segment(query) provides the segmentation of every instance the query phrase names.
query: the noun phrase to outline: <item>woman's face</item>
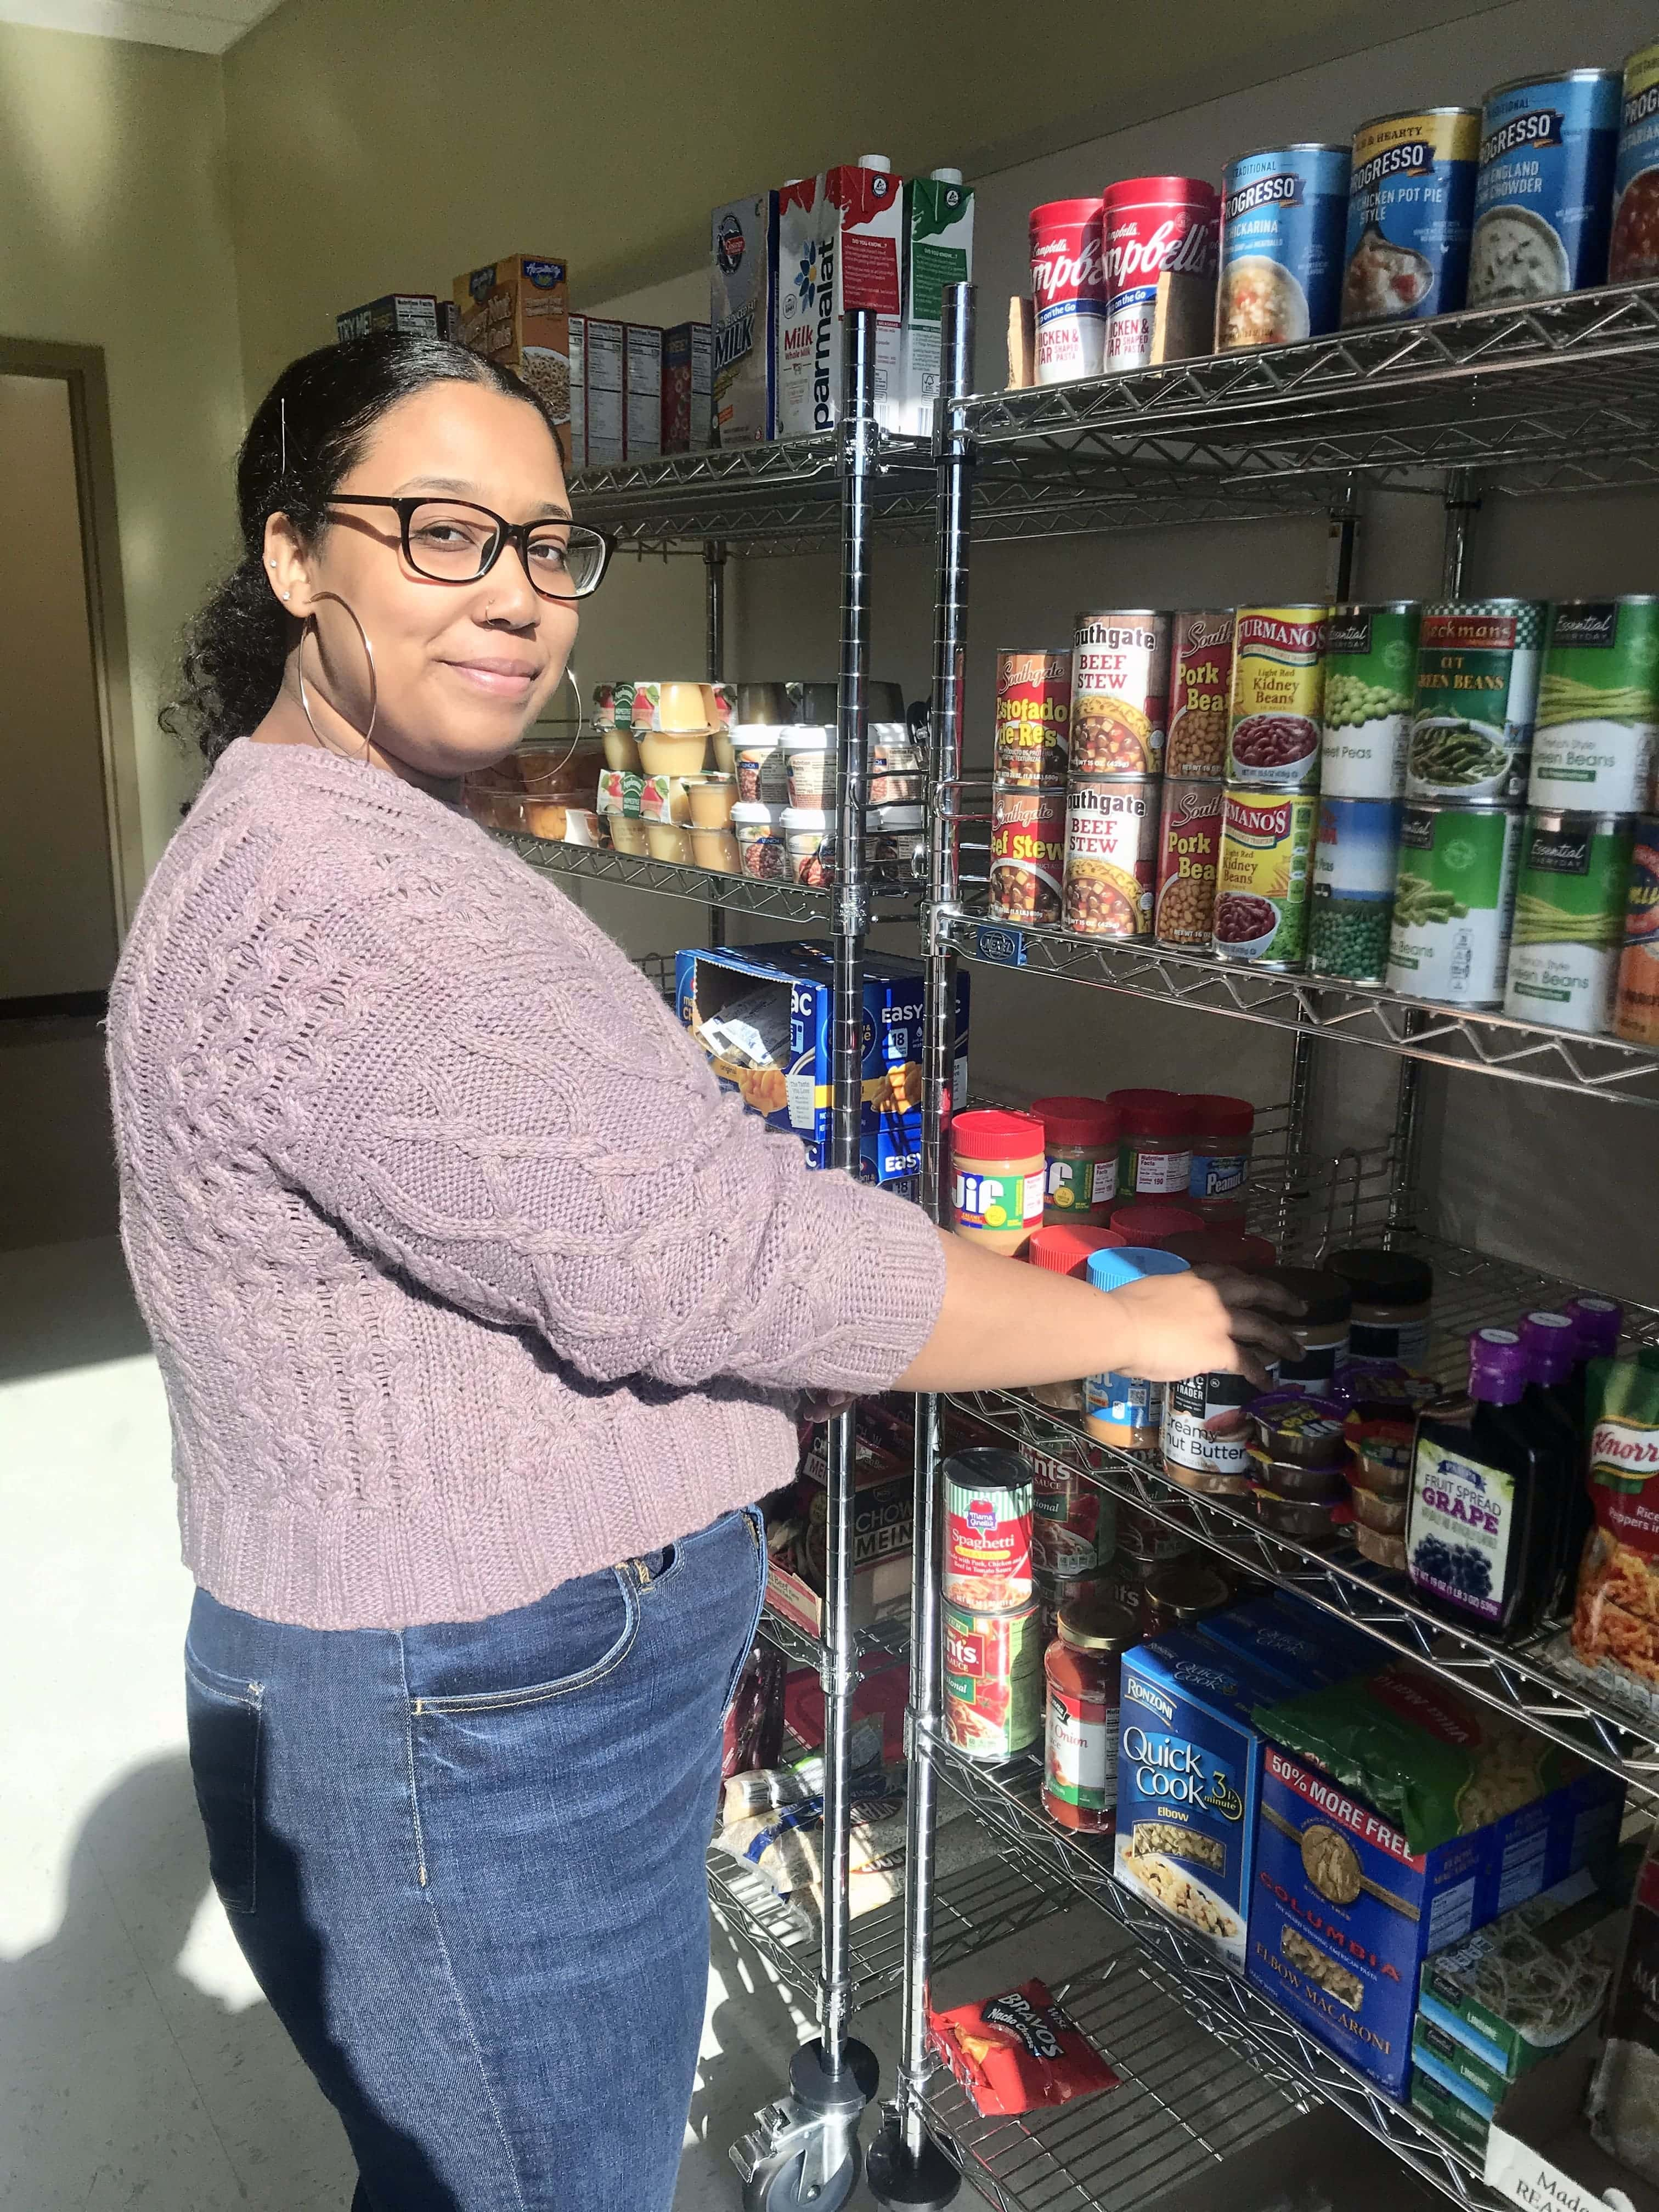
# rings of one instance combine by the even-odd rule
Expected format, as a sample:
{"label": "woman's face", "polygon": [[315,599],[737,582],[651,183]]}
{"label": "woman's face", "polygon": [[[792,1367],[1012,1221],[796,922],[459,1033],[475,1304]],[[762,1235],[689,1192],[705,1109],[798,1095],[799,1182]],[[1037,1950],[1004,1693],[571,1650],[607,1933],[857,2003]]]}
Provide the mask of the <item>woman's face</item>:
{"label": "woman's face", "polygon": [[[301,621],[315,615],[315,635],[303,644],[305,683],[360,735],[369,728],[372,684],[359,623],[374,650],[374,746],[423,775],[444,780],[489,764],[513,749],[560,684],[579,623],[575,602],[549,599],[532,589],[516,547],[506,545],[486,575],[465,583],[430,580],[415,572],[403,556],[399,517],[392,508],[337,506],[316,545],[301,548],[281,516],[266,526],[267,572],[287,611]],[[570,517],[558,447],[538,410],[520,399],[464,380],[433,385],[395,404],[377,424],[359,461],[339,483],[338,493],[433,496],[483,505],[513,524]]]}

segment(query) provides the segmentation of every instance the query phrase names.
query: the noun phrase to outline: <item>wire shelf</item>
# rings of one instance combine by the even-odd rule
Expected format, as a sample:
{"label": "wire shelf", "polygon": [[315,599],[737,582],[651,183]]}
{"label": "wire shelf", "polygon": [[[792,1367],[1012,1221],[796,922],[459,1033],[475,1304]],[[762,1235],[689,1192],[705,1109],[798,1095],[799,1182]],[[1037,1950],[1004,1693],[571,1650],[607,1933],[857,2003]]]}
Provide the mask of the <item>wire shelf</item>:
{"label": "wire shelf", "polygon": [[[740,551],[787,551],[831,542],[838,533],[845,444],[842,434],[831,434],[582,470],[571,477],[572,503],[580,521],[611,532],[627,545],[651,551],[699,547],[704,541],[719,540]],[[876,534],[929,543],[933,532],[933,464],[930,441],[878,431],[871,495]]]}
{"label": "wire shelf", "polygon": [[[518,832],[491,832],[540,873],[624,884],[631,888],[673,896],[705,906],[739,910],[773,919],[828,926],[833,917],[834,891],[805,888],[793,882],[768,882],[618,853],[612,848],[552,842]],[[906,919],[919,911],[920,892],[916,887],[877,884],[870,885],[872,922]]]}
{"label": "wire shelf", "polygon": [[[819,1639],[768,1606],[762,1613],[759,1635],[794,1666],[818,1669],[823,1650]],[[856,1632],[856,1648],[860,1659],[893,1660],[907,1655],[909,1644],[909,1618],[908,1606],[903,1614],[872,1623]]]}

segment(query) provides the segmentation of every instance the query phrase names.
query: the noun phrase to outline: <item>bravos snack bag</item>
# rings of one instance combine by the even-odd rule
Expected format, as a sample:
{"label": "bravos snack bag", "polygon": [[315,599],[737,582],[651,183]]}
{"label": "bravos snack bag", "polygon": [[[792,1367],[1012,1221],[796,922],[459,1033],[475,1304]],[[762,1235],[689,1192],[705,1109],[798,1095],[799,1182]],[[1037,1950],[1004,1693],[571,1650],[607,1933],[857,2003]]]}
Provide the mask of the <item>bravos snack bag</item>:
{"label": "bravos snack bag", "polygon": [[1586,1479],[1595,1521],[1582,1559],[1571,1634],[1572,1652],[1582,1663],[1613,1676],[1617,1690],[1659,1712],[1659,1351],[1648,1347],[1635,1360],[1594,1360],[1587,1370],[1589,1451]]}
{"label": "bravos snack bag", "polygon": [[928,2014],[929,2043],[967,2091],[981,2116],[1007,2115],[1060,2104],[1120,2086],[1120,2077],[1106,2064],[1042,1981],[1034,1979],[1000,1996]]}

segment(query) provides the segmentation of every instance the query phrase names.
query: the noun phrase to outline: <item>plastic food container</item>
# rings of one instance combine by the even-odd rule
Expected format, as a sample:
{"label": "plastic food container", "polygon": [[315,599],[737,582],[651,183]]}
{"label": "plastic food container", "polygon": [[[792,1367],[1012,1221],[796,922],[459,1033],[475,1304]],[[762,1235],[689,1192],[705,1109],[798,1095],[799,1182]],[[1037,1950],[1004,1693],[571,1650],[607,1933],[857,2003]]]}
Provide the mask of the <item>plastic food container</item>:
{"label": "plastic food container", "polygon": [[1160,1090],[1127,1089],[1109,1093],[1109,1102],[1117,1109],[1120,1119],[1118,1196],[1124,1202],[1143,1197],[1183,1199],[1189,1190],[1192,1158],[1190,1101],[1182,1094]]}
{"label": "plastic food container", "polygon": [[1110,1225],[1119,1232],[1127,1245],[1167,1250],[1169,1237],[1200,1231],[1204,1225],[1200,1216],[1191,1206],[1143,1199],[1116,1206],[1109,1216]]}
{"label": "plastic food container", "polygon": [[871,873],[903,882],[920,881],[927,872],[927,845],[924,810],[920,805],[870,805],[866,817],[866,861]]}
{"label": "plastic food container", "polygon": [[[1094,1438],[1138,1457],[1155,1456],[1159,1449],[1164,1408],[1164,1385],[1109,1371],[1087,1377],[1084,1388],[1085,1428]],[[1176,1255],[1148,1248],[1103,1248],[1090,1256],[1087,1265],[1088,1280],[1097,1288],[1107,1292],[1144,1277],[1186,1272],[1188,1263]]]}
{"label": "plastic food container", "polygon": [[605,761],[608,768],[620,773],[641,773],[642,766],[639,748],[631,730],[617,728],[614,725],[602,730],[602,739]]}
{"label": "plastic food container", "polygon": [[1177,1627],[1188,1626],[1232,1602],[1232,1589],[1221,1571],[1194,1554],[1164,1560],[1148,1569],[1143,1579],[1141,1627],[1146,1638],[1157,1637]]}
{"label": "plastic food container", "polygon": [[645,823],[639,817],[611,813],[602,817],[609,831],[611,846],[617,852],[638,857],[646,857],[648,853]]}
{"label": "plastic food container", "polygon": [[1042,1125],[1030,1115],[999,1109],[975,1109],[956,1115],[951,1126],[953,1171],[953,1224],[957,1232],[1010,1257],[1019,1254],[1042,1221],[1045,1176]]}
{"label": "plastic food container", "polygon": [[660,730],[639,732],[636,739],[641,767],[646,774],[682,777],[700,773],[706,765],[710,732],[706,728],[690,732]]}
{"label": "plastic food container", "polygon": [[688,777],[684,783],[692,827],[714,830],[729,829],[736,798],[736,781],[732,775],[713,773]]}
{"label": "plastic food container", "polygon": [[1366,1559],[1383,1568],[1403,1573],[1407,1571],[1407,1557],[1404,1536],[1386,1534],[1373,1528],[1356,1518],[1349,1530],[1357,1548]]}
{"label": "plastic food container", "polygon": [[1255,1109],[1249,1100],[1226,1095],[1204,1094],[1187,1098],[1191,1120],[1188,1200],[1202,1216],[1205,1226],[1243,1226],[1253,1136]]}
{"label": "plastic food container", "polygon": [[1407,1369],[1421,1369],[1429,1357],[1432,1334],[1433,1270],[1429,1262],[1413,1255],[1357,1247],[1329,1253],[1323,1261],[1323,1269],[1339,1276],[1349,1285],[1352,1298],[1349,1358],[1356,1366],[1395,1362]]}
{"label": "plastic food container", "polygon": [[781,821],[787,848],[791,874],[798,883],[809,887],[824,887],[835,880],[836,817],[816,808],[791,805],[782,811]]}
{"label": "plastic food container", "polygon": [[1261,1488],[1255,1493],[1258,1518],[1267,1530],[1320,1549],[1335,1543],[1352,1521],[1352,1508],[1346,1491],[1339,1499],[1319,1501],[1285,1497]]}
{"label": "plastic food container", "polygon": [[788,783],[786,759],[781,743],[782,732],[772,726],[747,726],[736,725],[730,734],[738,802],[748,804],[759,803],[780,807],[787,802]]}
{"label": "plastic food container", "polygon": [[1249,1407],[1249,1417],[1263,1453],[1270,1459],[1308,1468],[1339,1472],[1345,1469],[1350,1456],[1345,1426],[1348,1408],[1339,1401],[1301,1391],[1280,1389],[1259,1395]]}
{"label": "plastic food container", "polygon": [[834,795],[836,747],[834,731],[822,726],[785,729],[781,739],[785,762],[789,804],[795,808],[821,808],[826,794]]}
{"label": "plastic food container", "polygon": [[1054,1096],[1036,1100],[1031,1110],[1044,1126],[1048,1177],[1044,1223],[1103,1224],[1108,1222],[1117,1188],[1119,1116],[1109,1102],[1084,1097]]}
{"label": "plastic food container", "polygon": [[903,722],[871,723],[867,740],[869,769],[868,802],[872,807],[920,804],[924,794],[927,763],[924,750],[915,743]]}
{"label": "plastic food container", "polygon": [[732,827],[739,849],[741,873],[759,880],[783,882],[789,878],[789,860],[782,824],[782,809],[776,805],[738,800],[732,807]]}
{"label": "plastic food container", "polygon": [[1350,1493],[1355,1520],[1368,1528],[1389,1534],[1403,1536],[1409,1508],[1409,1495],[1390,1496],[1355,1486]]}
{"label": "plastic food container", "polygon": [[740,682],[735,688],[735,708],[732,719],[740,725],[763,724],[781,725],[793,720],[797,703],[788,683],[781,681]]}
{"label": "plastic food container", "polygon": [[1324,1394],[1346,1364],[1352,1298],[1347,1285],[1340,1276],[1322,1269],[1278,1267],[1264,1272],[1303,1302],[1306,1310],[1301,1317],[1283,1316],[1284,1323],[1302,1346],[1298,1358],[1280,1363],[1279,1387]]}
{"label": "plastic food container", "polygon": [[694,822],[690,832],[694,860],[696,866],[715,872],[735,874],[740,872],[740,852],[734,835],[729,828],[705,826]]}
{"label": "plastic food container", "polygon": [[[1044,1224],[1033,1232],[1024,1252],[1027,1261],[1045,1270],[1087,1279],[1088,1260],[1095,1251],[1121,1248],[1124,1240],[1111,1228],[1089,1225],[1071,1218],[1052,1223],[1045,1208]],[[1080,1413],[1083,1407],[1083,1380],[1032,1386],[1030,1395],[1040,1403],[1056,1410]],[[1053,1157],[1050,1152],[1048,1171],[1052,1194]],[[1038,1101],[1037,1109],[1055,1102]]]}
{"label": "plastic food container", "polygon": [[647,853],[652,859],[664,862],[689,866],[695,863],[690,830],[677,823],[652,821],[644,823]]}
{"label": "plastic food container", "polygon": [[1343,1471],[1339,1466],[1308,1467],[1294,1462],[1273,1459],[1257,1449],[1251,1453],[1250,1487],[1270,1492],[1284,1499],[1334,1504],[1347,1498],[1350,1490]]}
{"label": "plastic food container", "polygon": [[711,742],[716,769],[721,774],[734,775],[734,758],[732,736],[729,729],[722,727],[714,731]]}

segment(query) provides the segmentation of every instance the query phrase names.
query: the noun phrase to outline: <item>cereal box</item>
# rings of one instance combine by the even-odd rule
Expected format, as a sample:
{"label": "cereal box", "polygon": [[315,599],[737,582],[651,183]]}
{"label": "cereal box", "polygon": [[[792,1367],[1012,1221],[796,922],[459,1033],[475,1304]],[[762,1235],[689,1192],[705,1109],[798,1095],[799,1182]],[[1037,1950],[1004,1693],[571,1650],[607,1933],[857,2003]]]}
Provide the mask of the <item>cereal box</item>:
{"label": "cereal box", "polygon": [[776,303],[779,264],[779,194],[769,191],[714,208],[711,220],[711,313],[714,443],[728,447],[765,442],[776,435]]}
{"label": "cereal box", "polygon": [[629,324],[624,326],[624,456],[629,461],[659,457],[661,452],[664,331],[660,327]]}
{"label": "cereal box", "polygon": [[546,403],[569,458],[569,350],[567,265],[563,259],[520,254],[476,269],[455,279],[453,295],[461,317],[461,342],[471,350],[512,368],[533,387]]}
{"label": "cereal box", "polygon": [[571,402],[570,465],[579,471],[588,465],[586,410],[586,344],[587,317],[573,313],[568,319]]}
{"label": "cereal box", "polygon": [[624,370],[626,325],[619,322],[589,317],[583,319],[585,465],[598,467],[620,464],[625,457],[625,398]]}
{"label": "cereal box", "polygon": [[438,302],[434,295],[385,295],[385,297],[337,315],[337,335],[340,343],[383,331],[399,335],[438,337]]}
{"label": "cereal box", "polygon": [[664,454],[704,451],[713,446],[710,325],[688,322],[672,327],[663,332],[661,450]]}

